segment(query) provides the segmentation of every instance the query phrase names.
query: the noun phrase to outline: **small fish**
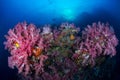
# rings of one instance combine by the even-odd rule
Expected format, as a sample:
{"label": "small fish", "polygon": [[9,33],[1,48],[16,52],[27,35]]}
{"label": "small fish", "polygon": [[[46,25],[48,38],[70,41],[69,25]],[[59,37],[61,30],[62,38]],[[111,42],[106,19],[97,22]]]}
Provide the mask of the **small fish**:
{"label": "small fish", "polygon": [[19,48],[20,46],[18,42],[14,41],[13,43],[16,48]]}
{"label": "small fish", "polygon": [[75,37],[72,33],[70,36],[70,40],[74,40],[75,38]]}
{"label": "small fish", "polygon": [[32,51],[35,57],[39,57],[37,56],[41,55],[42,51],[42,49],[38,47],[36,47],[32,49]]}

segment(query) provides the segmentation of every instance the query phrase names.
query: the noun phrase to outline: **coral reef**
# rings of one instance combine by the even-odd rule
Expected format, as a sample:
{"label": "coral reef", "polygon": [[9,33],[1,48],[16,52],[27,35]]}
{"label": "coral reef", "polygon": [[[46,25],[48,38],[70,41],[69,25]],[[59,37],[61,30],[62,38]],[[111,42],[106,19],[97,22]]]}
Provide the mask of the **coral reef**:
{"label": "coral reef", "polygon": [[[49,25],[45,25],[42,29],[36,28],[36,26],[32,24],[28,25],[24,22],[25,23],[19,23],[14,27],[16,28],[11,29],[8,31],[8,35],[5,35],[7,41],[3,43],[5,44],[5,48],[9,50],[11,55],[11,56],[8,57],[8,61],[9,67],[14,69],[16,67],[18,70],[18,74],[22,75],[21,79],[30,80],[76,80],[74,76],[78,77],[77,80],[85,80],[85,76],[84,75],[87,75],[86,71],[90,72],[92,72],[88,70],[94,69],[98,70],[98,68],[106,59],[116,55],[116,47],[118,44],[118,39],[117,39],[115,34],[113,28],[108,25],[109,24],[104,24],[99,22],[98,23],[93,23],[92,27],[89,25],[82,31],[81,36],[79,35],[80,31],[80,28],[75,26],[74,24],[62,23],[61,26],[56,29],[52,29]],[[85,74],[83,75],[82,75],[80,74]],[[75,75],[80,75],[78,76]]]}

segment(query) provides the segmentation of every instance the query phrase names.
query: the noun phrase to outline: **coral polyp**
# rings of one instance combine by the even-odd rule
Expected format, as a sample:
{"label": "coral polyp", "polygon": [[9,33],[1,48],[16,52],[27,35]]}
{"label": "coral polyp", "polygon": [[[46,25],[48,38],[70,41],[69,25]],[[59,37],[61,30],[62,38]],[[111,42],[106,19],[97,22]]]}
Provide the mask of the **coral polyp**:
{"label": "coral polyp", "polygon": [[[99,24],[95,23],[94,22],[92,26],[88,25],[82,32],[80,32],[80,28],[75,26],[74,24],[63,23],[61,26],[56,29],[52,29],[49,25],[45,25],[42,29],[38,28],[33,24],[29,24],[28,26],[26,22],[22,23],[18,23],[14,28],[9,30],[7,35],[5,35],[7,41],[3,43],[5,44],[5,48],[8,49],[11,55],[8,57],[8,61],[9,67],[14,69],[16,67],[18,70],[18,74],[22,75],[25,80],[74,80],[75,75],[78,74],[78,80],[84,80],[84,76],[81,76],[81,73],[84,72],[86,67],[88,67],[88,69],[93,68],[95,67],[93,66],[100,66],[97,64],[102,63],[102,61],[108,58],[109,55],[111,57],[116,55],[116,47],[118,44],[118,40],[113,30],[108,24],[98,23]],[[78,35],[79,33],[83,35],[82,36]]]}

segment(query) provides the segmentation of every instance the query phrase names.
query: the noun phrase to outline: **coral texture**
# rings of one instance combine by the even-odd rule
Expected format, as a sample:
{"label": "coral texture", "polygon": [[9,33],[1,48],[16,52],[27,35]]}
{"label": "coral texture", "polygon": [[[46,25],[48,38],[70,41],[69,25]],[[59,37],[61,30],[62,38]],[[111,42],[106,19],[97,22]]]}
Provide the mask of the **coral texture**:
{"label": "coral texture", "polygon": [[116,37],[112,28],[111,26],[110,28],[108,24],[101,23],[99,22],[98,24],[94,23],[93,22],[92,26],[88,25],[87,28],[86,27],[84,31],[82,31],[82,41],[81,41],[79,49],[75,52],[78,53],[73,55],[76,56],[79,58],[83,58],[82,64],[86,64],[87,63],[93,65],[95,64],[95,59],[99,57],[100,56],[106,55],[110,55],[111,57],[115,55],[116,55],[116,51],[115,47],[116,47],[118,43],[118,39]]}
{"label": "coral texture", "polygon": [[75,80],[74,76],[77,74],[79,75],[78,80],[84,77],[79,74],[84,71],[86,67],[92,68],[92,67],[96,66],[104,60],[109,56],[111,57],[116,55],[116,47],[118,44],[118,39],[117,39],[115,34],[113,28],[111,27],[107,24],[100,23],[95,23],[94,22],[92,26],[88,25],[80,34],[80,28],[75,26],[74,24],[63,23],[61,26],[55,29],[52,29],[50,25],[46,25],[41,29],[36,28],[36,26],[32,24],[28,25],[24,22],[25,23],[19,23],[12,29],[8,30],[8,35],[5,35],[7,41],[3,43],[5,44],[5,48],[9,50],[11,55],[12,56],[8,57],[8,61],[9,67],[14,69],[15,66],[18,70],[18,73],[22,75],[24,79],[29,80]]}
{"label": "coral texture", "polygon": [[[34,68],[36,69],[36,74],[41,71],[42,73],[43,69],[42,70],[43,66],[43,62],[47,57],[48,56],[44,55],[39,56],[41,51],[39,51],[44,49],[43,39],[39,33],[40,33],[40,29],[38,29],[32,24],[28,25],[25,23],[18,23],[15,27],[14,29],[10,29],[8,32],[8,35],[5,35],[5,36],[7,40],[8,41],[4,42],[5,46],[5,48],[9,50],[11,54],[11,55],[12,56],[8,57],[8,61],[9,67],[13,68],[15,67],[17,68],[19,73],[21,73],[21,71],[24,75],[28,75],[31,71],[31,67],[32,67],[37,65],[38,66]],[[37,57],[38,62],[32,61],[31,62],[31,58],[35,58],[33,57]],[[34,64],[31,63],[36,63]],[[38,68],[38,72],[37,70]]]}

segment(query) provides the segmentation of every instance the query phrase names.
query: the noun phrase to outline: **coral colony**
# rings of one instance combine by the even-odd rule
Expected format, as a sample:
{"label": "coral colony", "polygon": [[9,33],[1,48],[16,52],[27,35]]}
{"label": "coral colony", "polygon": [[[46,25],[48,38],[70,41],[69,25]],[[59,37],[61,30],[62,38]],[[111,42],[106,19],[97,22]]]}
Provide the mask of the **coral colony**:
{"label": "coral colony", "polygon": [[36,26],[32,24],[28,25],[24,22],[25,23],[19,23],[12,29],[8,30],[8,35],[5,35],[7,41],[3,43],[5,44],[5,48],[10,52],[11,56],[8,57],[8,63],[9,67],[13,69],[16,68],[18,69],[18,73],[25,79],[23,80],[74,80],[75,75],[79,74],[78,79],[83,80],[82,78],[84,77],[84,76],[80,74],[85,72],[81,72],[85,67],[92,68],[95,66],[99,66],[101,62],[101,61],[110,56],[111,57],[116,55],[116,48],[115,48],[118,44],[118,40],[115,35],[114,32],[113,28],[108,25],[109,24],[104,24],[99,22],[98,23],[93,23],[91,27],[91,25],[89,25],[82,31],[77,27],[72,24],[65,23],[61,24],[61,26],[55,29],[51,29],[50,25],[46,25],[41,29],[36,28]]}

